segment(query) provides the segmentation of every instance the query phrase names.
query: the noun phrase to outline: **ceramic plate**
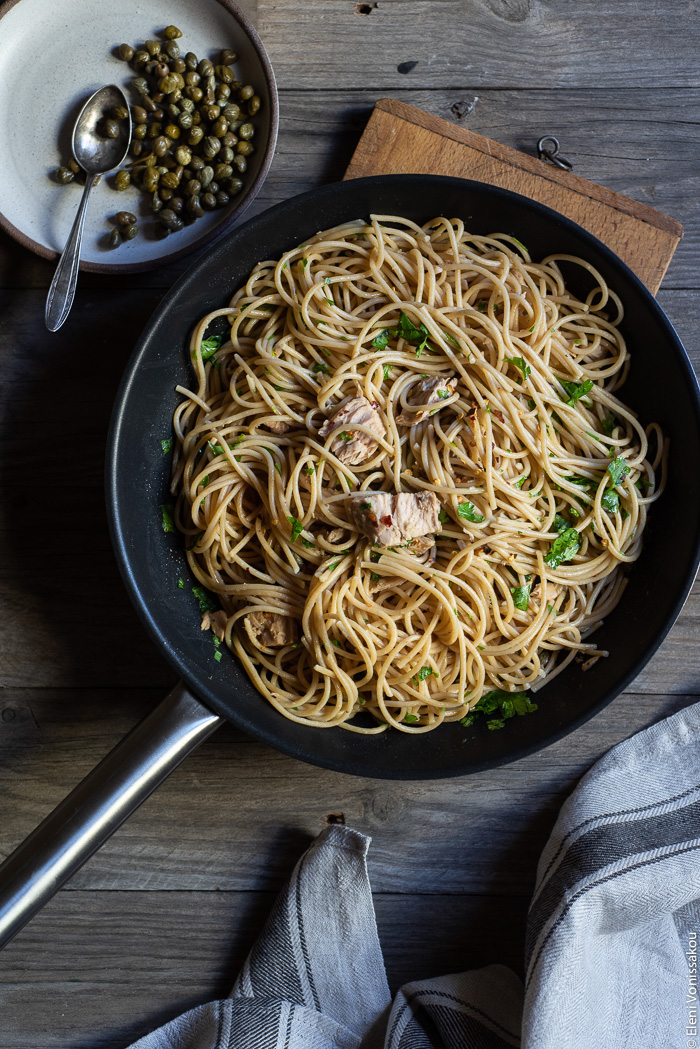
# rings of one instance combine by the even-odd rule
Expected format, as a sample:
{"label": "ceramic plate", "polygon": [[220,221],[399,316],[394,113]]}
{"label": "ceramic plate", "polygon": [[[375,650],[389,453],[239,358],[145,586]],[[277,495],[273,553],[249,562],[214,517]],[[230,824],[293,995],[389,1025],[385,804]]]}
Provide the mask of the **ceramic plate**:
{"label": "ceramic plate", "polygon": [[[229,0],[169,0],[165,3],[124,0],[112,5],[100,0],[10,0],[0,8],[0,225],[21,243],[45,258],[56,259],[65,245],[83,189],[75,183],[60,187],[49,175],[70,157],[70,140],[74,121],[86,99],[101,86],[113,83],[123,88],[131,103],[136,99],[128,83],[138,74],[115,54],[122,41],[134,46],[158,35],[166,25],[174,24],[182,30],[181,52],[194,51],[199,57],[210,57],[223,48],[232,48],[240,55],[235,71],[241,80],[254,85],[264,104],[256,122],[256,151],[250,159],[242,193],[226,208],[209,213],[181,231],[163,240],[156,240],[147,196],[135,188],[117,193],[105,179],[92,191],[84,234],[81,267],[86,270],[120,272],[149,269],[193,251],[225,232],[253,200],[265,177],[274,152],[278,120],[277,93],[273,72],[260,39],[245,15]],[[114,250],[107,247],[108,218],[124,208],[139,215],[140,236]]]}

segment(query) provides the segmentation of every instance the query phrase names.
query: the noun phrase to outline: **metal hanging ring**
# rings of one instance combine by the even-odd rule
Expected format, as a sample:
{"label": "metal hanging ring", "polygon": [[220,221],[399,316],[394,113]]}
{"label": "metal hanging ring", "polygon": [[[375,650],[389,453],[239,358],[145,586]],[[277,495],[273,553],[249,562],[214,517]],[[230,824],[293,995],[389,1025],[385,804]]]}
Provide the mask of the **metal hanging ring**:
{"label": "metal hanging ring", "polygon": [[557,138],[553,136],[543,136],[538,140],[537,147],[538,155],[539,159],[549,162],[561,169],[569,171],[573,170],[573,164],[559,153],[559,142]]}

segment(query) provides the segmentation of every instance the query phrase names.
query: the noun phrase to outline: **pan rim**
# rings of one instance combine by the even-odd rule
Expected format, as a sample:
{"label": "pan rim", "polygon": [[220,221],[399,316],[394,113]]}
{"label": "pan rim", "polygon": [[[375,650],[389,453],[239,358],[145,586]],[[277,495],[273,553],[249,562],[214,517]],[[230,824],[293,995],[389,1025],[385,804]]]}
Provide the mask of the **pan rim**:
{"label": "pan rim", "polygon": [[661,628],[645,651],[601,698],[562,725],[548,729],[536,741],[514,745],[504,755],[433,768],[428,772],[411,768],[408,750],[405,768],[365,768],[342,758],[327,758],[314,752],[313,740],[318,731],[309,727],[309,746],[300,746],[284,737],[285,720],[280,714],[280,732],[269,731],[246,716],[221,710],[213,688],[200,678],[169,642],[155,622],[148,599],[141,593],[126,545],[118,490],[119,468],[119,446],[128,396],[143,356],[147,351],[150,333],[159,316],[175,303],[185,287],[207,270],[215,253],[226,250],[228,242],[242,237],[254,239],[257,231],[297,206],[333,200],[341,186],[365,185],[367,189],[430,183],[438,192],[440,186],[476,191],[515,204],[572,233],[588,245],[631,284],[635,295],[640,296],[665,331],[692,398],[695,426],[700,434],[700,390],[691,364],[678,335],[655,298],[636,275],[613,251],[582,227],[547,206],[510,191],[472,180],[436,175],[381,175],[327,185],[283,201],[236,228],[193,263],[162,299],[146,325],[127,364],[116,397],[107,440],[106,471],[106,496],[110,535],[119,567],[131,600],[143,624],[168,661],[203,704],[227,718],[251,736],[281,752],[317,766],[345,773],[380,779],[427,780],[467,775],[504,765],[540,751],[573,732],[605,708],[639,675],[667,636],[683,608],[700,564],[700,519],[696,521],[691,556],[678,583],[676,595]]}

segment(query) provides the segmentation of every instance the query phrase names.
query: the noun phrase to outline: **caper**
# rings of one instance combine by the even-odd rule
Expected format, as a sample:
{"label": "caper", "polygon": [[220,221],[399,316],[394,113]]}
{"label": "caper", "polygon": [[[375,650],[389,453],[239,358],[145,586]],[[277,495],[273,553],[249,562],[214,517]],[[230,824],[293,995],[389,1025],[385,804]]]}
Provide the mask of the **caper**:
{"label": "caper", "polygon": [[185,86],[190,87],[198,86],[201,80],[200,75],[196,72],[190,71],[184,74]]}
{"label": "caper", "polygon": [[134,223],[125,227],[123,231],[123,236],[128,240],[133,240],[137,236],[138,232],[138,225]]}
{"label": "caper", "polygon": [[230,85],[232,92],[240,92],[241,88],[244,86],[242,82],[237,80]]}
{"label": "caper", "polygon": [[199,171],[199,179],[203,188],[207,188],[214,177],[214,169],[210,165],[206,165]]}
{"label": "caper", "polygon": [[162,225],[171,230],[174,230],[182,228],[182,222],[175,213],[169,207],[161,211],[159,215],[159,221]]}
{"label": "caper", "polygon": [[164,132],[170,139],[175,140],[179,138],[181,134],[180,128],[176,125],[171,123],[165,127]]}
{"label": "caper", "polygon": [[234,196],[241,192],[243,188],[243,182],[238,178],[232,178],[229,182],[227,187],[228,193],[232,196]]}
{"label": "caper", "polygon": [[162,130],[162,125],[159,121],[155,121],[148,126],[148,137],[152,139],[157,138],[161,134]]}
{"label": "caper", "polygon": [[231,178],[233,174],[233,169],[230,164],[222,163],[218,163],[214,169],[214,177],[219,181]]}
{"label": "caper", "polygon": [[235,148],[236,154],[241,155],[246,157],[250,155],[254,152],[254,148],[252,144],[248,141],[240,141]]}
{"label": "caper", "polygon": [[141,99],[144,108],[152,114],[156,114],[158,110],[157,104],[149,96],[145,95]]}
{"label": "caper", "polygon": [[165,135],[160,135],[154,140],[152,150],[157,157],[164,157],[169,151],[171,144],[171,139]]}
{"label": "caper", "polygon": [[135,124],[143,124],[147,122],[148,118],[148,112],[141,106],[136,106],[132,107],[132,118]]}
{"label": "caper", "polygon": [[174,169],[174,171],[178,179],[178,180],[182,180],[184,174],[185,166],[179,163]]}
{"label": "caper", "polygon": [[227,66],[230,66],[237,62],[238,58],[238,54],[234,51],[229,49],[223,49],[220,55],[221,63]]}
{"label": "caper", "polygon": [[[143,71],[150,76],[165,75],[169,72],[169,66],[163,62],[160,56],[156,58],[152,58],[145,66]],[[158,74],[158,69],[164,69],[164,71]]]}
{"label": "caper", "polygon": [[164,50],[170,59],[174,60],[179,58],[180,54],[180,48],[174,41],[170,41],[164,45]]}
{"label": "caper", "polygon": [[174,25],[170,25],[165,28],[163,35],[168,39],[177,39],[182,37],[182,32],[179,28]]}
{"label": "caper", "polygon": [[145,45],[146,49],[151,56],[159,55],[161,51],[161,45],[160,41],[153,39],[145,41]]}
{"label": "caper", "polygon": [[180,114],[180,107],[175,104],[169,104],[167,108],[167,112],[169,117],[173,120],[177,119]]}
{"label": "caper", "polygon": [[220,116],[221,110],[219,106],[214,104],[209,105],[205,105],[201,111],[208,121],[215,122]]}
{"label": "caper", "polygon": [[143,146],[142,142],[137,139],[133,139],[130,146],[130,151],[131,155],[137,158],[140,157],[143,150]]}
{"label": "caper", "polygon": [[216,78],[214,72],[204,78],[204,85],[206,89],[206,94],[207,100],[210,104],[214,103],[216,83]]}
{"label": "caper", "polygon": [[216,196],[211,193],[205,193],[201,198],[201,203],[202,207],[206,210],[213,210],[216,206]]}
{"label": "caper", "polygon": [[156,190],[153,194],[151,200],[151,209],[154,213],[158,213],[163,207],[163,203],[160,198]]}
{"label": "caper", "polygon": [[221,84],[217,85],[216,92],[216,102],[226,102],[230,96],[230,87],[226,84]]}
{"label": "caper", "polygon": [[223,109],[222,114],[228,122],[238,121],[241,115],[240,107],[235,103],[229,102]]}
{"label": "caper", "polygon": [[160,240],[161,239],[165,239],[169,235],[170,231],[165,227],[159,224],[157,224],[154,231],[155,237]]}
{"label": "caper", "polygon": [[192,158],[192,152],[186,145],[177,146],[175,153],[175,157],[179,165],[187,166],[190,162]]}
{"label": "caper", "polygon": [[180,88],[176,88],[175,90],[169,93],[166,97],[169,104],[179,104],[182,98],[182,91]]}
{"label": "caper", "polygon": [[238,137],[232,132],[228,131],[222,138],[222,143],[224,147],[230,147],[234,146],[238,141]]}
{"label": "caper", "polygon": [[70,159],[68,166],[74,174],[78,174],[81,170],[81,169],[77,162],[74,158]]}
{"label": "caper", "polygon": [[160,177],[158,171],[152,167],[147,167],[144,171],[142,177],[142,184],[145,190],[150,193],[156,190]]}
{"label": "caper", "polygon": [[200,157],[194,154],[191,160],[189,166],[193,171],[200,171],[206,166],[204,160]]}
{"label": "caper", "polygon": [[239,95],[242,100],[246,101],[253,97],[255,93],[254,88],[248,84],[240,88]]}
{"label": "caper", "polygon": [[158,119],[162,119],[164,112],[162,108],[161,104],[166,96],[161,92],[156,92],[152,97],[153,102],[157,104],[160,107],[154,111],[154,116]]}
{"label": "caper", "polygon": [[198,60],[196,55],[192,52],[188,52],[185,56],[184,60],[188,70],[193,71],[197,70]]}
{"label": "caper", "polygon": [[184,208],[185,202],[182,198],[178,196],[174,196],[169,202],[169,207],[176,215],[180,215]]}
{"label": "caper", "polygon": [[202,184],[198,179],[192,178],[185,184],[184,189],[186,196],[197,196],[200,192],[202,188]]}
{"label": "caper", "polygon": [[114,248],[119,247],[122,241],[120,231],[117,229],[113,229],[109,235],[108,239],[109,247]]}
{"label": "caper", "polygon": [[212,135],[210,135],[205,137],[202,143],[201,150],[202,155],[206,158],[211,159],[218,153],[221,148],[221,143],[219,139]]}
{"label": "caper", "polygon": [[194,126],[190,131],[188,138],[188,144],[192,146],[196,146],[200,143],[204,136],[204,131],[200,127]]}
{"label": "caper", "polygon": [[172,72],[184,77],[187,70],[184,60],[180,58],[172,60],[170,64]]}
{"label": "caper", "polygon": [[167,187],[159,187],[159,193],[161,200],[165,202],[169,202],[173,196],[174,190]]}
{"label": "caper", "polygon": [[146,124],[142,123],[134,126],[133,131],[133,136],[137,139],[144,139],[147,134],[148,128]]}
{"label": "caper", "polygon": [[144,49],[138,49],[133,56],[133,63],[136,68],[140,68],[146,65],[150,59],[149,53]]}
{"label": "caper", "polygon": [[115,106],[111,111],[111,115],[113,119],[118,120],[124,120],[128,118],[129,112],[127,108],[123,106]]}
{"label": "caper", "polygon": [[158,82],[159,90],[165,94],[175,91],[178,85],[174,74],[169,74],[160,78]]}
{"label": "caper", "polygon": [[215,68],[215,75],[221,82],[227,85],[231,84],[236,79],[233,72],[227,65],[217,65]]}
{"label": "caper", "polygon": [[231,164],[233,160],[234,156],[234,150],[230,147],[224,146],[217,156],[217,160],[221,163],[226,164]]}
{"label": "caper", "polygon": [[126,43],[123,43],[119,46],[118,51],[119,57],[123,60],[128,62],[131,61],[134,56],[135,52],[133,47]]}
{"label": "caper", "polygon": [[177,118],[177,122],[182,130],[190,130],[193,125],[193,121],[192,114],[188,112],[182,112]]}
{"label": "caper", "polygon": [[219,191],[219,185],[215,180],[209,183],[208,192],[215,194]]}
{"label": "caper", "polygon": [[[154,76],[158,78],[159,80],[169,75],[170,73],[170,67],[166,63],[162,62],[158,62],[152,72]],[[147,69],[148,72],[148,66]]]}
{"label": "caper", "polygon": [[229,204],[230,198],[228,194],[221,190],[216,194],[216,201],[218,207],[224,207]]}
{"label": "caper", "polygon": [[56,181],[63,185],[66,185],[75,180],[75,173],[65,166],[61,166],[55,170],[54,177]]}
{"label": "caper", "polygon": [[125,211],[119,211],[114,217],[115,221],[118,226],[127,226],[136,223],[136,216],[129,212]]}
{"label": "caper", "polygon": [[182,98],[179,103],[181,111],[192,114],[195,109],[195,103],[191,99],[187,98]]}
{"label": "caper", "polygon": [[243,123],[238,132],[240,138],[246,140],[251,139],[255,133],[255,129],[253,123]]}
{"label": "caper", "polygon": [[188,98],[195,102],[200,102],[204,96],[202,89],[197,86],[190,86],[185,88],[185,92]]}
{"label": "caper", "polygon": [[214,72],[214,67],[212,63],[207,59],[203,59],[198,63],[197,70],[202,77],[208,76]]}
{"label": "caper", "polygon": [[101,122],[100,130],[102,135],[108,138],[115,139],[119,137],[120,131],[118,122],[109,118],[105,118]]}
{"label": "caper", "polygon": [[169,189],[177,189],[180,184],[180,180],[173,171],[170,171],[161,177],[159,184],[168,188]]}
{"label": "caper", "polygon": [[252,96],[248,102],[248,113],[252,116],[256,115],[259,111],[261,107],[262,103],[260,97],[256,95]]}
{"label": "caper", "polygon": [[247,160],[245,156],[239,155],[234,156],[233,164],[239,173],[244,173],[247,169]]}
{"label": "caper", "polygon": [[148,82],[145,78],[139,77],[132,81],[134,89],[142,96],[148,96],[150,93]]}
{"label": "caper", "polygon": [[201,217],[204,213],[199,197],[194,196],[188,199],[185,205],[185,209],[188,215],[194,218]]}
{"label": "caper", "polygon": [[227,121],[222,116],[218,120],[213,123],[210,129],[212,135],[220,139],[227,133],[228,125]]}

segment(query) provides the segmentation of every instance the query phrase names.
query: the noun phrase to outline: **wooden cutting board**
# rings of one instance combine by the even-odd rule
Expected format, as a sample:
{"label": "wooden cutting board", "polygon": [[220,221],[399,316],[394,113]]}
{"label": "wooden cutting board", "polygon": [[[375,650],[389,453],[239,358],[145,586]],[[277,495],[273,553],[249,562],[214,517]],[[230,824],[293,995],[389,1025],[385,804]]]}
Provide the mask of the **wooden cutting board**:
{"label": "wooden cutting board", "polygon": [[344,176],[348,179],[380,174],[405,173],[429,173],[470,178],[514,191],[544,204],[573,220],[601,240],[629,265],[653,293],[657,291],[684,230],[678,221],[648,206],[514,149],[454,125],[442,119],[393,99],[381,99],[376,105]]}

